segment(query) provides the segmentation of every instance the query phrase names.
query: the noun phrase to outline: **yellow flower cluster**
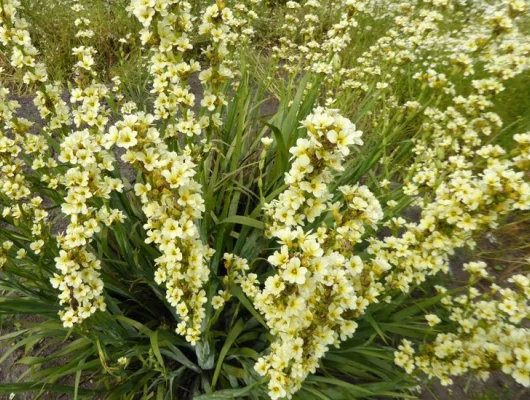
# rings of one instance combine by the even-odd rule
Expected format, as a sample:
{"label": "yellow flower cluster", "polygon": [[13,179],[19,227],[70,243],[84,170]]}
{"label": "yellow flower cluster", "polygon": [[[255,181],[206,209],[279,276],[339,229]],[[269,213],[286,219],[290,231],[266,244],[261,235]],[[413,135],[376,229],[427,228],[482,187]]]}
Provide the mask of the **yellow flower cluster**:
{"label": "yellow flower cluster", "polygon": [[210,44],[203,51],[208,59],[209,68],[202,71],[199,75],[199,79],[204,88],[204,96],[201,102],[201,106],[211,114],[211,120],[216,127],[219,127],[221,123],[220,115],[220,108],[227,104],[225,97],[222,90],[227,80],[234,77],[234,74],[230,67],[232,62],[229,60],[231,46],[237,38],[232,31],[232,25],[236,23],[232,11],[225,5],[223,1],[217,1],[216,3],[206,8],[202,15],[202,22],[199,26],[199,34],[204,35],[208,40]]}
{"label": "yellow flower cluster", "polygon": [[[46,228],[48,213],[43,206],[44,200],[38,196],[32,196],[31,183],[26,180],[25,169],[53,168],[58,164],[49,155],[49,147],[45,137],[29,133],[33,123],[23,118],[17,117],[18,102],[8,99],[9,90],[0,85],[0,192],[9,202],[2,208],[2,218],[16,225],[24,224],[29,227],[34,239],[28,248],[36,254],[40,254],[49,233]],[[59,90],[57,86],[44,84],[48,78],[44,65],[36,62],[37,51],[31,42],[26,21],[18,16],[18,10],[21,5],[18,0],[5,0],[0,5],[0,44],[4,54],[9,55],[10,66],[22,70],[24,83],[39,84],[39,91],[35,99],[35,103],[41,114],[48,124],[45,131],[61,127],[68,123],[68,114],[65,110],[66,105],[58,96]],[[23,257],[26,250],[20,249],[19,257]],[[0,74],[4,72],[0,67]]]}
{"label": "yellow flower cluster", "polygon": [[200,66],[198,62],[192,59],[187,61],[183,55],[193,48],[189,35],[193,27],[190,11],[192,6],[186,1],[176,0],[170,1],[136,0],[131,2],[128,9],[142,23],[143,28],[140,32],[141,42],[149,47],[151,53],[149,57],[148,68],[152,78],[153,86],[151,92],[156,94],[154,105],[154,115],[156,119],[168,120],[170,122],[163,132],[165,138],[176,137],[180,134],[190,136],[200,135],[210,122],[207,118],[197,119],[192,109],[195,104],[195,96],[191,91],[188,82],[189,77],[200,70]]}
{"label": "yellow flower cluster", "polygon": [[[429,162],[422,163],[422,168],[429,169],[435,177],[445,174],[444,181],[437,183],[434,195],[424,206],[419,222],[404,223],[405,231],[402,235],[371,240],[368,250],[374,258],[373,264],[367,263],[370,269],[376,271],[376,277],[385,277],[385,291],[396,289],[407,293],[412,286],[423,283],[427,276],[434,275],[441,271],[448,271],[449,265],[448,257],[459,247],[474,246],[473,233],[488,227],[495,227],[502,216],[513,210],[526,210],[530,208],[530,187],[524,176],[524,170],[518,168],[528,168],[528,134],[516,135],[519,147],[513,160],[506,158],[504,150],[498,146],[485,145],[468,154],[450,157],[446,164],[441,164],[440,170],[436,169],[437,164],[435,155],[423,145],[415,150],[419,153],[426,154]],[[381,274],[376,261],[394,266],[388,273]],[[421,180],[422,184],[435,186],[433,180]],[[454,140],[456,136],[450,130],[443,133]],[[422,173],[413,174],[413,180],[420,181]],[[411,193],[419,189],[411,183],[408,188]]]}
{"label": "yellow flower cluster", "polygon": [[[195,221],[201,217],[204,207],[200,185],[194,180],[196,164],[193,159],[193,143],[178,153],[169,150],[163,139],[181,135],[190,136],[200,135],[210,124],[210,118],[215,124],[220,125],[219,114],[197,118],[194,113],[195,97],[191,92],[187,81],[190,76],[200,70],[200,64],[194,60],[186,61],[183,54],[192,49],[189,35],[193,27],[190,3],[179,0],[169,1],[137,0],[131,2],[129,9],[145,27],[140,32],[142,43],[150,46],[151,52],[149,70],[153,78],[153,91],[156,95],[154,115],[140,113],[127,115],[109,130],[107,146],[114,144],[127,150],[122,159],[144,172],[145,182],[135,184],[135,191],[143,203],[143,210],[149,221],[145,226],[148,237],[147,242],[156,244],[162,254],[156,261],[158,268],[155,274],[155,282],[165,285],[168,302],[175,307],[181,320],[176,330],[194,345],[199,338],[202,322],[205,315],[204,306],[207,300],[203,287],[209,277],[208,262],[214,251],[201,242],[199,229]],[[199,31],[212,44],[204,50],[210,62],[210,68],[201,72],[199,77],[207,89],[201,103],[203,111],[212,112],[219,105],[225,104],[224,98],[216,91],[233,73],[221,62],[226,55],[226,43],[229,30],[228,25],[232,19],[232,12],[220,2],[205,9]],[[169,122],[163,131],[158,131],[153,125],[159,118]]]}
{"label": "yellow flower cluster", "polygon": [[[112,171],[114,167],[112,154],[104,150],[102,145],[103,135],[99,129],[87,129],[72,132],[61,144],[60,161],[67,162],[72,166],[63,177],[58,178],[58,183],[66,188],[67,192],[61,207],[62,212],[71,219],[64,236],[58,236],[57,240],[61,249],[60,256],[56,258],[57,267],[61,273],[52,279],[52,285],[62,291],[60,296],[61,304],[71,304],[61,316],[65,326],[80,322],[98,309],[105,310],[102,294],[103,284],[97,271],[100,267],[100,262],[86,249],[94,235],[100,231],[100,224],[110,225],[116,222],[123,222],[124,216],[120,210],[110,208],[104,202],[109,200],[112,191],[121,191],[123,187],[122,180],[105,175],[105,171]],[[51,180],[51,186],[55,186],[55,182]]]}
{"label": "yellow flower cluster", "polygon": [[[300,387],[307,375],[315,372],[319,361],[330,347],[353,335],[357,325],[352,319],[364,307],[365,299],[357,296],[363,263],[353,250],[368,226],[374,226],[383,216],[381,206],[373,194],[364,186],[346,186],[338,188],[345,201],[334,203],[328,187],[333,178],[332,171],[343,171],[342,164],[352,145],[362,145],[361,134],[351,122],[334,110],[318,107],[302,122],[308,133],[307,138],[300,138],[290,151],[294,159],[290,170],[284,178],[289,187],[275,200],[266,206],[271,222],[268,226],[268,233],[279,241],[281,248],[267,259],[277,273],[265,279],[264,288],[260,290],[256,274],[246,272],[249,268],[245,261],[231,255],[227,259],[235,260],[237,281],[247,296],[252,298],[255,306],[263,315],[275,339],[271,346],[269,354],[259,359],[255,367],[258,372],[269,377],[269,394],[273,399],[292,396]],[[336,221],[329,227],[324,223],[318,225],[319,217],[331,208]],[[317,223],[316,231],[302,229],[307,224]]]}
{"label": "yellow flower cluster", "polygon": [[34,102],[39,110],[41,117],[47,121],[50,130],[57,129],[69,124],[69,111],[67,105],[60,97],[61,92],[59,86],[55,84],[45,84],[48,80],[48,76],[45,65],[36,61],[38,51],[33,45],[29,34],[27,21],[19,17],[18,11],[21,6],[20,0],[4,0],[0,6],[0,44],[5,48],[5,54],[9,55],[9,59],[11,66],[24,72],[23,79],[24,83],[37,85],[39,89],[36,95]]}
{"label": "yellow flower cluster", "polygon": [[32,45],[30,36],[27,29],[28,25],[26,20],[18,17],[18,10],[21,5],[20,0],[4,0],[0,6],[2,12],[0,15],[0,43],[11,51],[6,54],[10,54],[10,63],[15,68],[24,70],[23,82],[28,83],[42,83],[46,82],[48,78],[46,69],[43,63],[37,63],[35,57],[38,53],[37,49]]}
{"label": "yellow flower cluster", "polygon": [[192,109],[195,104],[195,96],[191,91],[187,82],[189,77],[200,70],[199,62],[192,60],[186,61],[183,54],[193,48],[188,35],[192,29],[192,17],[190,13],[191,5],[185,1],[170,1],[154,2],[139,1],[131,3],[130,10],[144,25],[144,29],[140,32],[142,43],[149,44],[152,52],[149,62],[149,70],[153,78],[153,87],[152,92],[156,93],[157,97],[154,103],[155,109],[155,118],[160,119],[166,119],[171,121],[164,133],[164,138],[175,137],[181,134],[188,136],[199,135],[209,124],[208,118],[197,119]]}
{"label": "yellow flower cluster", "polygon": [[[395,362],[409,373],[417,369],[431,378],[436,377],[445,386],[453,383],[451,376],[459,376],[470,373],[485,380],[488,378],[492,369],[499,369],[513,377],[515,381],[526,387],[530,387],[530,329],[521,326],[521,322],[530,316],[530,279],[523,275],[514,275],[508,281],[511,287],[503,287],[493,284],[488,292],[481,292],[472,286],[474,282],[487,276],[486,263],[474,262],[463,266],[471,275],[471,284],[466,294],[455,296],[446,295],[442,301],[449,319],[456,324],[456,329],[447,333],[439,333],[432,343],[425,344],[416,352],[410,341],[404,340],[395,353]],[[433,325],[442,321],[435,314],[430,317]],[[439,292],[444,293],[446,289],[438,287]]]}
{"label": "yellow flower cluster", "polygon": [[[59,313],[65,327],[70,327],[75,323],[80,323],[98,310],[104,311],[106,307],[103,296],[103,282],[98,271],[101,267],[101,263],[89,249],[89,245],[93,238],[101,229],[100,224],[108,226],[117,222],[123,222],[124,216],[120,210],[109,208],[108,201],[113,191],[122,191],[123,185],[122,180],[106,175],[114,170],[114,157],[112,153],[104,149],[104,135],[110,112],[104,104],[108,91],[104,85],[98,84],[93,80],[97,75],[93,69],[95,50],[92,46],[80,46],[72,49],[73,54],[78,60],[75,66],[77,87],[71,91],[72,114],[74,124],[77,129],[71,132],[64,138],[60,145],[59,161],[71,167],[59,179],[48,180],[48,184],[52,189],[58,184],[67,190],[61,208],[63,214],[69,217],[69,223],[64,234],[57,237],[57,241],[60,248],[59,256],[55,258],[57,268],[60,272],[51,279],[52,285],[61,291],[59,296],[60,304],[67,306]],[[82,5],[77,3],[73,5],[74,11],[81,13],[85,10]],[[80,26],[87,28],[89,20],[84,16]],[[85,29],[79,37],[88,37],[89,29]]]}
{"label": "yellow flower cluster", "polygon": [[[425,108],[423,112],[426,118],[421,128],[422,138],[417,141],[414,149],[415,161],[408,174],[404,191],[407,195],[414,196],[430,193],[429,197],[416,203],[423,208],[419,223],[405,223],[406,232],[398,237],[391,236],[381,240],[372,240],[368,250],[373,255],[395,266],[385,278],[387,290],[396,289],[406,292],[415,284],[420,284],[429,276],[448,269],[448,257],[457,247],[474,246],[473,233],[483,229],[496,227],[501,217],[514,210],[526,210],[530,208],[530,187],[526,178],[528,152],[527,133],[514,136],[518,146],[510,156],[500,145],[487,144],[487,138],[502,127],[500,116],[488,110],[493,106],[493,97],[498,94],[504,75],[499,69],[490,66],[499,64],[489,54],[498,46],[510,42],[514,61],[520,65],[519,73],[528,68],[527,60],[518,56],[528,51],[526,43],[490,30],[491,39],[488,45],[474,48],[474,58],[487,60],[486,68],[492,74],[479,80],[472,80],[471,92],[467,97],[454,95],[449,80],[429,71],[416,77],[435,89],[451,89],[445,92],[453,96],[452,103],[443,109],[432,107]],[[469,38],[465,36],[458,40],[466,44]],[[422,46],[433,46],[433,42],[427,41]],[[515,28],[508,35],[516,35]],[[513,68],[509,63],[505,68]]]}
{"label": "yellow flower cluster", "polygon": [[[323,74],[329,82],[335,80],[340,76],[341,62],[340,53],[351,43],[353,30],[358,24],[354,17],[365,8],[363,2],[358,0],[351,0],[336,2],[324,2],[324,4],[319,0],[308,0],[303,2],[291,1],[286,2],[287,11],[282,29],[285,35],[280,38],[278,46],[273,47],[273,57],[283,61],[282,67],[287,71],[294,74],[304,69]],[[325,32],[322,27],[331,14],[333,16],[332,21],[337,21]]]}
{"label": "yellow flower cluster", "polygon": [[18,157],[22,150],[21,142],[22,140],[21,134],[26,133],[29,127],[24,122],[14,118],[16,111],[19,106],[17,102],[8,100],[9,89],[4,88],[0,88],[0,120],[5,130],[10,129],[14,129],[17,135],[13,138],[8,136],[3,129],[0,132],[0,149],[1,185],[2,192],[11,200],[18,201],[27,197],[30,193],[30,189],[25,180],[22,169],[23,163]]}
{"label": "yellow flower cluster", "polygon": [[[389,30],[359,56],[353,65],[342,68],[339,72],[341,76],[339,90],[354,89],[367,93],[371,88],[371,82],[375,80],[377,90],[384,92],[406,74],[408,68],[414,61],[413,67],[421,66],[422,49],[429,44],[441,42],[440,24],[445,20],[440,12],[440,4],[422,6],[416,2],[393,2],[382,9],[375,4],[365,4],[362,11],[373,18],[376,24],[386,20],[392,21]],[[393,104],[389,100],[389,105]]]}
{"label": "yellow flower cluster", "polygon": [[276,200],[265,206],[265,210],[272,220],[271,224],[268,229],[270,235],[276,236],[277,232],[285,227],[292,227],[298,225],[304,225],[304,221],[312,223],[329,207],[327,203],[332,199],[331,195],[328,190],[328,185],[333,179],[332,171],[340,172],[344,170],[343,161],[350,151],[350,146],[363,144],[361,138],[362,132],[356,130],[355,125],[345,118],[338,114],[337,110],[326,109],[319,107],[301,123],[307,130],[308,134],[307,138],[299,138],[294,147],[289,150],[294,159],[290,170],[285,177],[285,182],[289,185],[289,189],[280,194]]}
{"label": "yellow flower cluster", "polygon": [[247,272],[250,268],[247,260],[226,252],[223,256],[224,264],[227,274],[223,277],[222,282],[225,288],[218,291],[218,294],[212,298],[211,302],[214,309],[220,311],[226,302],[230,300],[231,296],[230,288],[232,284],[237,283],[242,284],[245,292],[255,293],[256,289],[254,285],[257,278],[257,274],[247,274]]}
{"label": "yellow flower cluster", "polygon": [[152,114],[138,113],[128,115],[111,127],[104,140],[107,149],[115,145],[127,150],[121,159],[143,172],[144,182],[137,182],[134,187],[135,192],[142,202],[142,208],[147,218],[147,222],[144,226],[148,237],[145,242],[156,244],[162,255],[155,260],[158,268],[155,274],[155,282],[165,285],[167,301],[176,308],[181,319],[176,332],[183,335],[193,345],[199,339],[202,321],[205,315],[204,304],[207,300],[203,287],[210,277],[208,262],[214,251],[202,243],[199,230],[195,220],[199,219],[204,211],[204,201],[201,195],[201,186],[193,179],[196,173],[195,165],[189,152],[185,151],[180,154],[169,150],[157,129],[153,125],[155,118]]}
{"label": "yellow flower cluster", "polygon": [[234,4],[233,9],[234,17],[230,24],[234,35],[233,41],[240,46],[248,44],[255,36],[255,30],[252,24],[259,19],[259,16],[255,9],[259,11],[264,8],[261,0],[247,0],[245,1],[239,1]]}

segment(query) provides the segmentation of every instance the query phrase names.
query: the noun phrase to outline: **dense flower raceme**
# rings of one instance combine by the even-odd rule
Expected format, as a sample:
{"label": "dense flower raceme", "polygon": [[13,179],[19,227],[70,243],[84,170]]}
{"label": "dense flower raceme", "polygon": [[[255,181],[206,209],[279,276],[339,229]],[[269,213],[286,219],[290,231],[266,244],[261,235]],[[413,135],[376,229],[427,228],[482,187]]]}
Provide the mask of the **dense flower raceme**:
{"label": "dense flower raceme", "polygon": [[[141,33],[142,42],[151,46],[152,53],[148,66],[153,77],[153,91],[156,95],[154,115],[130,115],[111,129],[109,136],[110,141],[127,150],[122,160],[144,171],[145,182],[135,184],[135,191],[142,201],[144,212],[148,218],[147,225],[148,243],[155,243],[163,255],[156,260],[158,267],[155,276],[156,283],[165,285],[167,300],[176,310],[181,319],[176,332],[183,335],[194,345],[199,338],[205,313],[206,294],[203,288],[209,277],[208,262],[213,253],[212,249],[202,243],[195,221],[201,217],[204,208],[200,185],[193,179],[196,173],[192,155],[192,145],[179,154],[168,150],[163,139],[184,135],[188,137],[201,134],[212,122],[217,127],[220,123],[220,114],[213,111],[226,103],[219,89],[232,73],[223,61],[227,56],[227,44],[231,40],[229,35],[232,16],[230,9],[212,5],[205,10],[199,34],[207,36],[210,44],[205,50],[211,66],[198,75],[205,88],[205,93],[201,105],[206,113],[198,120],[192,108],[195,104],[195,96],[191,93],[187,80],[190,75],[200,70],[200,64],[193,60],[186,62],[183,54],[193,48],[188,36],[193,26],[190,13],[191,5],[185,1],[172,1],[159,3],[136,1],[131,4],[130,11],[137,17],[144,27]],[[161,134],[152,124],[158,118],[171,122]]]}
{"label": "dense flower raceme", "polygon": [[[221,1],[204,9],[198,29],[198,34],[206,38],[207,44],[202,50],[208,61],[208,68],[201,71],[201,65],[193,59],[187,60],[184,54],[193,49],[190,38],[193,28],[190,2],[178,0],[165,2],[145,1],[133,1],[129,9],[143,25],[140,35],[143,44],[151,47],[151,53],[149,63],[149,70],[153,77],[153,92],[158,97],[154,100],[156,119],[166,119],[171,122],[164,132],[165,138],[175,137],[179,135],[193,136],[198,135],[212,123],[218,127],[221,123],[220,115],[221,107],[227,104],[222,91],[224,84],[235,75],[230,68],[231,63],[230,56],[234,51],[231,47],[236,40],[241,40],[241,34],[237,34],[231,29],[243,24],[240,19],[234,18],[232,11]],[[191,91],[188,81],[189,77],[200,70],[199,79],[205,90],[201,101],[202,115],[199,119],[194,113],[195,96]]]}
{"label": "dense flower raceme", "polygon": [[189,36],[193,27],[190,12],[191,5],[185,1],[166,1],[162,2],[148,1],[132,1],[129,9],[144,27],[140,32],[141,43],[150,48],[151,52],[149,56],[148,68],[152,78],[152,91],[156,96],[154,103],[154,113],[157,119],[170,120],[172,122],[164,132],[165,137],[175,137],[180,134],[190,136],[199,135],[204,127],[208,125],[208,120],[197,120],[192,109],[195,103],[195,95],[190,92],[190,88],[187,82],[190,75],[200,70],[200,64],[192,59],[187,61],[184,54],[193,48]]}
{"label": "dense flower raceme", "polygon": [[[81,46],[73,48],[73,54],[78,60],[75,66],[75,87],[71,93],[73,124],[77,128],[64,138],[60,146],[59,162],[71,165],[59,183],[66,188],[65,202],[61,205],[62,213],[70,218],[64,236],[57,237],[60,251],[56,261],[60,274],[55,274],[52,280],[53,286],[61,290],[60,301],[66,307],[60,313],[64,325],[68,327],[81,322],[98,310],[104,311],[106,307],[103,296],[104,285],[99,272],[102,263],[90,250],[89,245],[93,238],[101,229],[101,224],[108,226],[117,222],[123,222],[124,216],[120,210],[109,208],[108,203],[112,191],[122,191],[123,185],[121,180],[108,175],[114,168],[114,155],[103,148],[103,136],[108,122],[110,110],[103,104],[108,94],[108,89],[103,85],[96,83],[97,73],[93,70],[95,50],[92,46]],[[90,22],[85,16],[78,20],[79,38],[91,37],[89,26]],[[84,7],[76,1],[71,9],[83,16]]]}
{"label": "dense flower raceme", "polygon": [[[36,62],[37,49],[32,45],[26,20],[19,17],[18,10],[21,3],[17,0],[5,0],[0,9],[0,45],[2,51],[7,55],[12,66],[23,72],[23,81],[28,84],[36,84],[40,85],[34,102],[46,124],[43,130],[44,135],[36,135],[29,132],[33,123],[16,115],[19,105],[16,101],[8,99],[9,90],[0,86],[1,105],[0,152],[0,184],[1,192],[9,200],[2,210],[2,218],[17,224],[23,223],[30,227],[33,240],[29,249],[36,255],[40,254],[43,247],[50,237],[47,221],[48,213],[44,208],[44,198],[37,196],[32,196],[31,183],[26,180],[25,167],[39,171],[56,167],[58,162],[50,156],[50,148],[46,139],[52,130],[62,128],[70,123],[67,104],[61,99],[59,85],[47,84],[48,76],[44,64]],[[22,248],[17,253],[17,259],[23,260],[26,256],[26,250]],[[21,157],[23,154],[34,158],[28,162]],[[47,179],[46,175],[42,173],[42,180]],[[11,246],[6,242],[3,249]],[[54,180],[55,186],[58,180]]]}
{"label": "dense flower raceme", "polygon": [[181,320],[176,332],[183,335],[194,345],[199,338],[202,321],[204,317],[204,304],[207,300],[203,287],[209,277],[208,261],[214,251],[201,242],[199,230],[195,221],[201,217],[204,208],[200,185],[194,179],[196,166],[188,149],[180,154],[168,149],[159,132],[153,125],[155,117],[149,114],[138,113],[124,116],[124,120],[111,127],[105,139],[107,147],[115,145],[126,149],[123,160],[142,171],[145,181],[136,183],[134,189],[142,202],[142,208],[147,218],[147,222],[144,227],[148,237],[146,242],[156,244],[162,255],[155,260],[158,268],[155,274],[155,282],[165,285],[167,301],[176,309]]}
{"label": "dense flower raceme", "polygon": [[[335,345],[354,334],[357,325],[352,319],[368,302],[357,296],[363,265],[361,258],[353,253],[353,246],[360,242],[368,226],[374,226],[383,216],[381,206],[372,193],[365,186],[345,186],[338,188],[344,201],[334,203],[329,188],[334,172],[343,171],[343,159],[349,154],[351,145],[361,145],[361,132],[347,119],[339,115],[336,110],[318,108],[302,122],[308,133],[308,138],[300,138],[290,151],[293,155],[293,163],[284,180],[289,186],[276,200],[266,206],[270,221],[267,234],[276,239],[282,247],[267,259],[277,273],[266,279],[264,288],[260,290],[257,275],[247,272],[246,261],[232,255],[225,255],[230,270],[235,269],[238,281],[246,295],[253,299],[255,306],[264,316],[271,331],[276,337],[269,354],[259,360],[256,366],[258,373],[269,376],[269,394],[273,399],[288,396],[297,391],[308,374],[315,372],[320,359],[331,345]],[[334,222],[330,227],[323,223],[313,231],[302,227],[316,222],[328,210],[333,210]]]}
{"label": "dense flower raceme", "polygon": [[[2,208],[2,219],[9,221],[15,221],[26,222],[34,239],[30,246],[32,251],[39,255],[49,233],[46,221],[48,213],[43,206],[43,199],[38,196],[31,196],[31,184],[26,180],[24,172],[25,164],[18,158],[24,150],[32,150],[28,154],[42,150],[46,145],[36,136],[28,135],[29,121],[14,117],[19,105],[14,101],[9,101],[7,97],[9,90],[0,87],[0,122],[2,126],[0,130],[0,193],[8,199],[8,204]],[[0,257],[0,265],[4,265],[7,261],[7,251],[11,249],[14,244],[9,241],[2,243],[2,249]],[[20,249],[17,253],[17,258],[23,259],[26,254],[25,249]]]}

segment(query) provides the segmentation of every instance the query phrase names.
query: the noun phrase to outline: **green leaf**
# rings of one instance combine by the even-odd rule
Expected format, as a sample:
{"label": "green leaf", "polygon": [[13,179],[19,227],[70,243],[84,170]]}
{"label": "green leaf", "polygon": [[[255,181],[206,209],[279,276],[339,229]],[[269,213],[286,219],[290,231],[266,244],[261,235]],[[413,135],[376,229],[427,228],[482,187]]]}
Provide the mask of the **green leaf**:
{"label": "green leaf", "polygon": [[[78,398],[80,381],[82,370],[83,369],[79,369],[76,373],[74,388],[74,400],[77,400]],[[84,364],[85,360],[84,359],[80,361],[79,366],[81,366]]]}
{"label": "green leaf", "polygon": [[59,311],[59,307],[55,305],[43,303],[42,301],[38,301],[34,299],[14,299],[12,300],[0,300],[0,314],[4,313],[11,314],[17,313],[18,314],[55,314]]}
{"label": "green leaf", "polygon": [[208,370],[212,369],[215,364],[215,346],[209,342],[212,340],[204,339],[197,343],[195,348],[199,365],[201,369]]}
{"label": "green leaf", "polygon": [[150,341],[153,352],[158,361],[160,366],[162,367],[163,372],[164,376],[166,374],[166,370],[164,361],[162,355],[160,351],[158,336],[158,330],[157,330],[150,335]]}
{"label": "green leaf", "polygon": [[442,293],[434,297],[426,299],[422,301],[418,302],[411,306],[392,315],[392,320],[397,321],[402,321],[405,319],[415,315],[418,313],[423,312],[428,308],[438,303],[444,297],[449,293]]}
{"label": "green leaf", "polygon": [[381,323],[381,328],[385,330],[399,335],[404,336],[412,337],[418,339],[424,339],[426,334],[431,330],[429,326],[426,323],[421,325],[417,324],[416,325],[410,324],[405,325],[397,323]]}
{"label": "green leaf", "polygon": [[217,391],[211,394],[207,394],[193,397],[193,400],[216,400],[231,399],[239,397],[246,395],[252,391],[258,386],[262,384],[266,380],[262,380],[242,388],[232,389]]}
{"label": "green leaf", "polygon": [[157,392],[156,399],[159,400],[163,400],[164,395],[165,385],[162,383],[160,383],[157,388]]}
{"label": "green leaf", "polygon": [[184,366],[200,374],[201,370],[198,366],[188,359],[180,349],[170,343],[165,343],[169,350],[165,349],[161,349],[161,353],[165,355],[170,358],[171,358],[180,363]]}
{"label": "green leaf", "polygon": [[30,330],[28,329],[22,329],[24,330],[20,330],[9,333],[5,335],[0,336],[0,341],[4,341],[4,340],[13,338],[24,334]]}
{"label": "green leaf", "polygon": [[222,368],[228,377],[229,376],[234,377],[238,379],[248,379],[249,377],[248,372],[245,370],[241,368],[234,367],[230,365],[226,364],[224,364]]}
{"label": "green leaf", "polygon": [[259,313],[255,309],[252,304],[248,299],[239,286],[234,284],[232,285],[230,290],[232,295],[234,295],[240,302],[256,319],[261,324],[267,329],[269,329],[265,321]]}
{"label": "green leaf", "polygon": [[347,373],[353,376],[360,378],[369,379],[373,379],[373,374],[380,375],[379,372],[362,363],[351,360],[347,358],[332,354],[327,353],[324,362],[325,367],[331,367],[343,373]]}
{"label": "green leaf", "polygon": [[378,334],[384,342],[388,344],[386,339],[386,335],[383,332],[380,326],[375,320],[371,314],[367,312],[364,316],[364,319],[370,323],[374,329]]}
{"label": "green leaf", "polygon": [[268,127],[273,133],[276,140],[276,151],[274,163],[274,169],[271,173],[274,178],[281,176],[287,170],[289,154],[282,133],[279,128],[263,120],[262,119],[262,123]]}
{"label": "green leaf", "polygon": [[331,400],[330,397],[327,396],[321,392],[314,388],[308,387],[303,387],[299,395],[294,397],[296,398],[294,399],[302,398],[306,399],[305,394],[304,396],[300,395],[305,391],[308,392],[312,394],[318,398],[324,400]]}
{"label": "green leaf", "polygon": [[265,225],[264,223],[253,218],[237,215],[233,215],[229,217],[220,222],[219,224],[225,224],[230,223],[243,225],[253,227],[259,229],[265,229]]}
{"label": "green leaf", "polygon": [[154,332],[139,322],[121,315],[118,315],[114,317],[114,318],[127,324],[135,328],[140,332],[144,333],[145,335],[149,336]]}
{"label": "green leaf", "polygon": [[215,388],[224,359],[231,347],[234,342],[243,330],[245,325],[242,319],[239,319],[230,331],[221,350],[212,380],[212,387]]}
{"label": "green leaf", "polygon": [[246,347],[242,348],[238,348],[232,349],[228,352],[229,357],[226,359],[230,358],[235,357],[240,357],[249,358],[255,361],[256,361],[260,358],[260,354],[256,351],[250,348]]}
{"label": "green leaf", "polygon": [[[37,382],[28,382],[26,383],[0,384],[0,394],[20,393],[41,391],[45,391],[48,393],[58,393],[75,394],[75,388],[70,386],[54,384],[45,384]],[[97,393],[101,393],[101,390],[79,388],[78,391],[79,394],[85,396],[92,396]]]}
{"label": "green leaf", "polygon": [[305,382],[309,384],[314,383],[322,384],[326,384],[334,386],[338,386],[347,389],[349,394],[358,397],[366,397],[372,395],[372,391],[366,389],[361,387],[362,386],[352,384],[348,382],[339,379],[319,376],[309,376]]}

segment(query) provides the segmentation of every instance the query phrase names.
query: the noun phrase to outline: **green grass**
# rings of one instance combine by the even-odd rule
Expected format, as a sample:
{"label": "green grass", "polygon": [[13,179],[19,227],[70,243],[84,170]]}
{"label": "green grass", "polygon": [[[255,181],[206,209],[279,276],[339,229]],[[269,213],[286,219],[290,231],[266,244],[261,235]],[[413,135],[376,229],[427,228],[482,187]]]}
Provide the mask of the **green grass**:
{"label": "green grass", "polygon": [[[86,8],[86,17],[92,21],[90,27],[96,35],[89,39],[83,39],[83,44],[94,46],[98,53],[96,59],[97,69],[101,74],[100,79],[104,82],[109,82],[111,77],[115,75],[125,75],[129,80],[133,78],[132,72],[141,62],[140,46],[137,35],[140,26],[134,19],[130,17],[125,9],[129,2],[125,0],[88,0],[81,3]],[[74,38],[78,29],[74,23],[77,16],[71,8],[72,1],[23,0],[24,16],[28,21],[34,44],[47,64],[50,77],[53,81],[60,81],[65,83],[72,78],[72,72],[75,59],[72,55],[71,48],[79,45],[79,39]],[[127,43],[119,43],[122,38],[127,38]],[[133,81],[137,82],[136,76]]]}

